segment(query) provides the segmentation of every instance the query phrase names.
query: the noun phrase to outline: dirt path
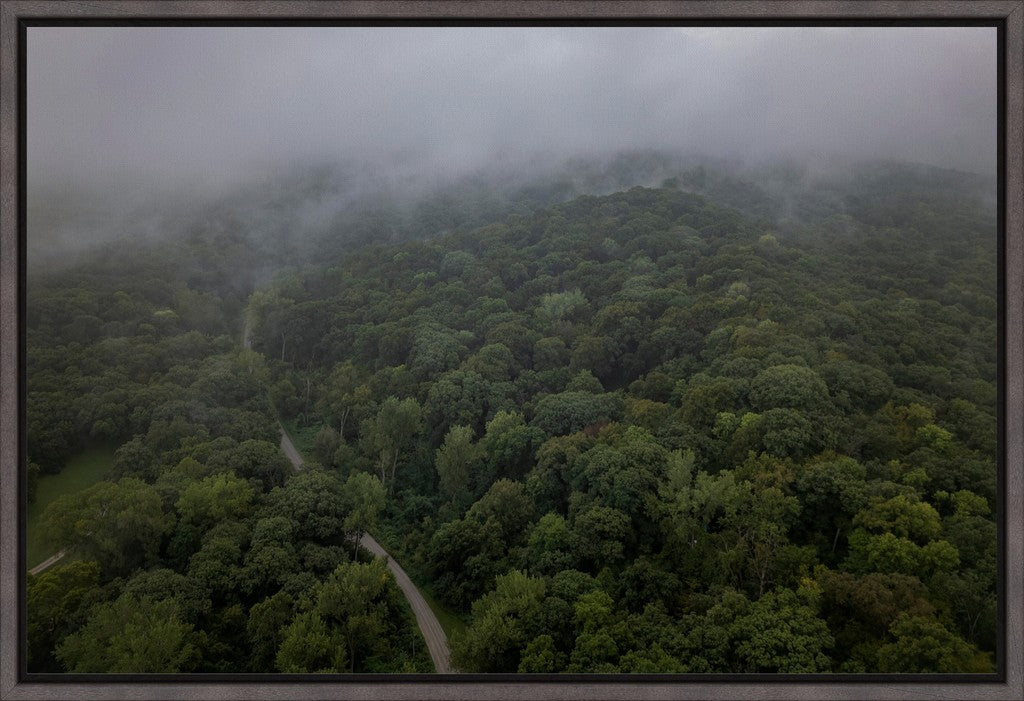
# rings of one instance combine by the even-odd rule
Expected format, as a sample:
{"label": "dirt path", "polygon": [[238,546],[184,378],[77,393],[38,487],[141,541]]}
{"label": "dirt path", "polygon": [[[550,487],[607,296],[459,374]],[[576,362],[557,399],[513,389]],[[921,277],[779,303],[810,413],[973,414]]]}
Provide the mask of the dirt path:
{"label": "dirt path", "polygon": [[[361,537],[360,544],[376,556],[385,558],[389,569],[393,574],[400,589],[408,600],[427,645],[432,660],[438,673],[450,673],[454,671],[451,667],[449,659],[450,655],[446,635],[439,622],[422,595],[401,567],[370,534],[366,533]],[[281,448],[297,472],[302,466],[302,458],[284,429],[281,425]]]}

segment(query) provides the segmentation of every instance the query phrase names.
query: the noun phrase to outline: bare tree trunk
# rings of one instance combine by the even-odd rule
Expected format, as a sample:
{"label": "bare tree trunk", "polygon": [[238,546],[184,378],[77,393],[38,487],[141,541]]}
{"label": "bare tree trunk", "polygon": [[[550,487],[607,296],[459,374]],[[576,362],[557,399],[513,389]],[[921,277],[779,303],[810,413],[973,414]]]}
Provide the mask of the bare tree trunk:
{"label": "bare tree trunk", "polygon": [[387,494],[391,494],[392,492],[394,483],[398,459],[399,455],[397,450],[391,463],[390,477]]}
{"label": "bare tree trunk", "polygon": [[339,435],[341,442],[345,442],[344,431],[347,417],[350,410],[347,406],[341,413],[339,424]]}
{"label": "bare tree trunk", "polygon": [[386,472],[387,458],[386,453],[382,453],[378,460],[378,467],[380,475],[381,483],[386,486]]}
{"label": "bare tree trunk", "polygon": [[981,615],[982,615],[982,611],[979,611],[973,618],[969,627],[968,637],[971,642],[974,642],[975,635],[975,631],[976,627]]}

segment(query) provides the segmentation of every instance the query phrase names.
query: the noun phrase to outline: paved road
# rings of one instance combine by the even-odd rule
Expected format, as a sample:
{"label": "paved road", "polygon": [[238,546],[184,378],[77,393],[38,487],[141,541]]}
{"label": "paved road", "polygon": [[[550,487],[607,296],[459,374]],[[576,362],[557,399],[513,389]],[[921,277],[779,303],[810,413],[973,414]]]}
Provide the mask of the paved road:
{"label": "paved road", "polygon": [[281,436],[281,440],[280,447],[292,464],[295,471],[301,470],[302,460],[299,453],[292,443],[283,426],[279,425]]}
{"label": "paved road", "polygon": [[[394,576],[399,587],[409,602],[426,643],[432,660],[438,673],[450,673],[454,672],[450,665],[450,655],[446,635],[439,622],[422,595],[401,567],[370,534],[365,533],[359,543],[377,557],[385,558],[389,569]],[[281,448],[297,472],[301,468],[302,460],[300,455],[281,425]]]}
{"label": "paved road", "polygon": [[64,557],[67,553],[63,550],[60,551],[35,567],[29,570],[29,575],[35,575],[44,571]]}
{"label": "paved road", "polygon": [[438,673],[450,673],[454,671],[450,666],[449,655],[450,655],[445,632],[424,598],[401,567],[370,534],[365,533],[359,543],[377,557],[385,558],[389,569],[395,577],[397,583],[409,602],[421,631],[427,644],[430,655]]}
{"label": "paved road", "polygon": [[[394,576],[399,587],[409,602],[419,627],[427,644],[430,655],[438,673],[450,673],[454,671],[450,666],[448,645],[446,635],[438,620],[421,594],[401,567],[370,534],[366,533],[361,537],[360,544],[376,556],[385,558],[389,569]],[[281,436],[280,447],[297,472],[302,466],[302,459],[283,426],[279,425]],[[65,556],[65,551],[62,550],[28,572],[33,576],[47,569]],[[250,347],[248,323],[243,329],[243,347]]]}

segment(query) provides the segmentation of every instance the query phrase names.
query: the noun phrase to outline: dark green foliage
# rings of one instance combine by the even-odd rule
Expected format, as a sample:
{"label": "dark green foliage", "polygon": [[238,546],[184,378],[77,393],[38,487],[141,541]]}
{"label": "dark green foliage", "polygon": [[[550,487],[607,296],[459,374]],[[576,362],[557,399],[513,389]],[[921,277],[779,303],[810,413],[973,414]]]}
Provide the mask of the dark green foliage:
{"label": "dark green foliage", "polygon": [[615,395],[593,394],[587,391],[568,391],[543,397],[536,404],[532,424],[550,436],[564,435],[572,433],[620,418],[622,413],[621,402]]}
{"label": "dark green foliage", "polygon": [[155,563],[162,539],[172,529],[173,517],[163,511],[160,498],[155,489],[136,479],[126,478],[116,483],[101,482],[79,493],[60,497],[49,505],[44,513],[44,526],[48,541],[58,547],[62,544],[75,553],[99,563],[102,570],[108,575],[125,574],[140,566]]}
{"label": "dark green foliage", "polygon": [[[192,276],[163,271],[153,250],[119,254],[138,274],[119,279],[113,262],[98,260],[33,284],[29,310],[29,453],[35,474],[53,473],[90,440],[119,443],[109,481],[61,502],[49,518],[56,544],[97,563],[54,570],[29,582],[31,669],[203,671],[418,671],[426,655],[387,571],[359,551],[353,538],[372,528],[391,535],[397,558],[470,623],[451,643],[456,665],[466,672],[990,672],[995,648],[996,350],[994,217],[973,198],[978,184],[961,175],[882,163],[855,168],[842,180],[819,179],[790,166],[767,166],[744,175],[640,154],[579,178],[614,195],[567,198],[573,187],[553,182],[488,205],[478,189],[422,201],[411,224],[386,207],[346,216],[353,231],[324,242],[307,268],[282,268],[258,286],[217,281],[227,257],[212,253],[222,237],[242,257],[239,234],[196,234],[178,257],[209,253],[215,261]],[[278,415],[304,430],[313,463],[295,475],[277,448]],[[387,244],[339,248],[346,235],[365,239],[392,226],[404,232]],[[640,172],[668,186],[613,192]],[[239,351],[234,336],[244,307],[252,348]],[[130,621],[131,631],[115,632],[115,617]],[[401,239],[445,230],[430,241]]]}
{"label": "dark green foliage", "polygon": [[293,526],[296,538],[325,544],[336,543],[344,533],[345,504],[341,481],[336,475],[322,470],[306,469],[294,476],[282,487],[275,488],[268,496],[268,513],[288,520]]}
{"label": "dark green foliage", "polygon": [[[29,668],[33,671],[119,672],[272,671],[285,628],[309,605],[321,578],[352,558],[352,537],[371,525],[383,502],[356,488],[366,473],[354,474],[347,490],[337,476],[312,469],[296,477],[278,446],[278,425],[267,397],[273,376],[262,354],[238,347],[229,335],[242,307],[242,290],[191,291],[176,281],[180,251],[174,250],[169,267],[152,268],[150,258],[168,255],[143,245],[127,247],[119,265],[86,257],[79,268],[42,277],[32,296],[30,419],[31,487],[39,473],[58,471],[70,454],[93,441],[120,442],[107,481],[54,501],[42,518],[54,550],[64,548],[69,555],[53,568],[29,580]],[[373,662],[375,670],[423,670],[425,652],[406,611],[397,605],[383,636],[402,652]],[[309,411],[317,403],[313,383],[294,375],[290,392],[278,395],[296,411]],[[358,384],[341,398],[353,416],[363,420],[363,391]],[[204,260],[210,265],[234,252],[226,248]]]}
{"label": "dark green foliage", "polygon": [[193,626],[182,621],[176,604],[171,600],[154,601],[148,598],[138,599],[128,593],[109,603],[96,604],[90,611],[84,626],[64,640],[56,649],[57,657],[68,671],[84,673],[106,672],[111,673],[124,672],[143,673],[191,671],[196,665],[199,655]]}
{"label": "dark green foliage", "polygon": [[329,630],[321,615],[315,611],[308,611],[295,617],[282,632],[282,639],[275,661],[277,670],[288,673],[326,673],[347,671],[345,640],[341,630]]}
{"label": "dark green foliage", "polygon": [[66,564],[62,563],[36,576],[29,576],[27,586],[27,615],[29,668],[41,671],[59,671],[54,655],[54,648],[65,636],[79,626],[85,620],[85,610],[89,608],[89,601],[96,598],[99,581],[99,566],[94,562],[82,561]]}

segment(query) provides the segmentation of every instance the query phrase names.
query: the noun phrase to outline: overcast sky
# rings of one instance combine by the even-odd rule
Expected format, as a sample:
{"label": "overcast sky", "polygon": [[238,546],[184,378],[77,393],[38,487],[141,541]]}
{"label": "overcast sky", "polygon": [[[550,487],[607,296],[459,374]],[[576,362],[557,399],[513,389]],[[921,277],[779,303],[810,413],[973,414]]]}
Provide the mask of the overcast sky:
{"label": "overcast sky", "polygon": [[994,174],[996,151],[996,32],[994,28],[639,28],[141,28],[31,27],[27,45],[28,173],[30,186],[91,182],[129,188],[213,187],[269,174],[291,162],[356,158],[453,173],[500,157],[513,161],[541,154],[579,155],[636,147],[668,147],[717,156],[764,156],[838,152],[857,157],[885,156]]}

